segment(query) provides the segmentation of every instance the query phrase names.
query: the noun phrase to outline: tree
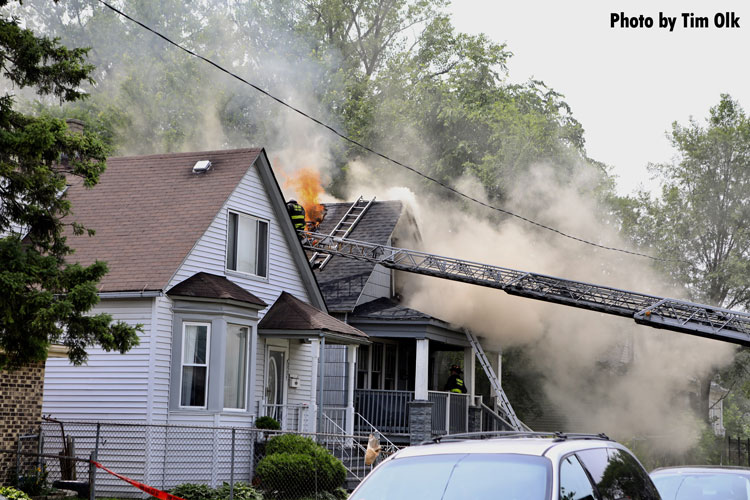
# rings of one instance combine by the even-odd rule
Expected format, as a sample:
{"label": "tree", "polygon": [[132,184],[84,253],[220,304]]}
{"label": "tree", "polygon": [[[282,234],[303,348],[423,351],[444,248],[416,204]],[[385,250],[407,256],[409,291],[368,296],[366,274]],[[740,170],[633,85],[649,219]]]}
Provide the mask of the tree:
{"label": "tree", "polygon": [[[46,116],[30,117],[13,110],[14,96],[7,93],[0,97],[0,232],[3,236],[0,240],[0,368],[14,368],[46,359],[49,343],[62,342],[68,349],[70,361],[79,364],[86,360],[86,347],[97,344],[108,350],[126,351],[138,343],[138,328],[116,321],[106,314],[87,314],[98,301],[96,284],[107,271],[106,263],[97,262],[87,267],[66,264],[65,259],[73,251],[66,243],[65,231],[82,234],[86,229],[68,218],[71,206],[64,194],[67,175],[80,176],[88,187],[94,187],[105,168],[106,151],[100,140],[92,133],[76,134],[69,131],[64,121]],[[93,67],[85,62],[87,49],[68,49],[53,39],[37,36],[29,30],[21,28],[17,18],[3,17],[0,21],[0,71],[17,88],[31,87],[41,96],[53,96],[63,101],[75,101],[84,97],[79,85],[89,81]],[[9,0],[0,0],[0,7],[5,7]]]}
{"label": "tree", "polygon": [[[750,123],[740,105],[728,95],[722,95],[718,104],[711,109],[705,126],[692,118],[687,127],[674,122],[670,138],[677,153],[676,161],[649,167],[664,182],[660,197],[653,198],[643,191],[634,197],[627,197],[618,201],[623,228],[640,246],[665,259],[659,266],[674,282],[685,286],[691,300],[721,307],[747,309],[750,303]],[[707,420],[710,383],[718,373],[717,367],[701,381],[700,416]]]}

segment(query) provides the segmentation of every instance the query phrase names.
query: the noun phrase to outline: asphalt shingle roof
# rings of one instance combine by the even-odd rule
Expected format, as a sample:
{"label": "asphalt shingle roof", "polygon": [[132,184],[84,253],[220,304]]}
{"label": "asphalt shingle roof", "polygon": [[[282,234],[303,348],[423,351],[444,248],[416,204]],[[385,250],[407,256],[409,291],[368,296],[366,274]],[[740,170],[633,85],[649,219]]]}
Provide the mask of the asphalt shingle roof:
{"label": "asphalt shingle roof", "polygon": [[283,292],[258,324],[258,328],[264,330],[319,330],[364,339],[368,338],[367,334],[339,320],[300,300],[287,292]]}
{"label": "asphalt shingle roof", "polygon": [[[340,257],[333,257],[326,265],[322,271],[316,269],[315,273],[322,293],[329,311],[348,312],[353,310],[362,291],[375,266],[374,264]],[[393,232],[404,208],[400,201],[375,201],[365,213],[348,238],[379,244],[385,244]],[[325,203],[326,215],[318,230],[322,233],[330,233],[352,205],[352,203]]]}
{"label": "asphalt shingle roof", "polygon": [[390,299],[386,298],[379,298],[356,307],[350,316],[352,323],[358,319],[400,320],[421,320],[423,321],[432,320],[443,321],[420,311],[405,307]]}
{"label": "asphalt shingle roof", "polygon": [[[94,189],[85,188],[80,179],[75,178],[65,194],[72,204],[72,215],[68,218],[96,231],[93,237],[68,235],[68,242],[75,252],[67,261],[89,264],[99,259],[108,263],[109,272],[101,281],[100,292],[163,290],[168,282],[245,174],[261,153],[262,149],[240,149],[236,150],[111,158],[107,160],[107,168]],[[199,160],[210,160],[213,166],[207,173],[193,174],[192,167]]]}
{"label": "asphalt shingle roof", "polygon": [[214,299],[229,299],[257,305],[263,308],[268,305],[261,299],[224,277],[203,272],[199,272],[171,288],[166,294],[170,296],[196,297]]}

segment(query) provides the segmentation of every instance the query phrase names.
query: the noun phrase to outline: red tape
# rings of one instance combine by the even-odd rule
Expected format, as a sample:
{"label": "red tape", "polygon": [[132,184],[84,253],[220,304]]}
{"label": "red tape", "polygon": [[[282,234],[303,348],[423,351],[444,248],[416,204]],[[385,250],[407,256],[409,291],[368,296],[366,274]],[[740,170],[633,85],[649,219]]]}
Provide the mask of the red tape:
{"label": "red tape", "polygon": [[160,500],[185,500],[182,498],[158,489],[149,486],[124,476],[114,472],[97,462],[92,462],[93,465],[122,480]]}

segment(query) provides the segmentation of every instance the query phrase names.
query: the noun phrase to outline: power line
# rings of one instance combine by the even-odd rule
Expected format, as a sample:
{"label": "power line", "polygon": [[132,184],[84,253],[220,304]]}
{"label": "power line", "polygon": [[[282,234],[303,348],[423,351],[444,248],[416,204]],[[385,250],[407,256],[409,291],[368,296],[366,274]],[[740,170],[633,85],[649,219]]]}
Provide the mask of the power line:
{"label": "power line", "polygon": [[665,259],[638,252],[605,245],[583,239],[517,214],[505,209],[491,205],[464,193],[412,167],[375,150],[344,134],[317,118],[291,105],[259,86],[230,71],[212,60],[198,54],[174,41],[165,35],[155,30],[125,13],[103,0],[96,0],[101,4],[181,50],[207,63],[221,71],[249,86],[287,108],[321,126],[340,138],[372,154],[398,166],[407,169],[415,174],[440,186],[456,195],[490,209],[521,220],[525,222],[581,243],[606,250],[614,251],[664,262],[675,262],[675,259]]}

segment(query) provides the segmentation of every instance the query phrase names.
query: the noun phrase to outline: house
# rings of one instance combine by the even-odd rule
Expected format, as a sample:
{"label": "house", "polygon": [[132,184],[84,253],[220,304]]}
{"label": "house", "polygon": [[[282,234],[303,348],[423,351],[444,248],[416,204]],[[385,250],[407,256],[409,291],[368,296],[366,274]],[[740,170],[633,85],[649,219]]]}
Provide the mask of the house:
{"label": "house", "polygon": [[[112,158],[97,187],[88,189],[75,177],[65,193],[73,207],[72,219],[97,232],[93,237],[69,235],[68,240],[75,252],[68,261],[90,264],[97,259],[107,262],[110,272],[101,280],[96,311],[109,313],[113,319],[143,327],[139,345],[124,355],[91,347],[87,364],[76,368],[65,359],[49,359],[45,367],[43,413],[64,421],[125,422],[155,426],[167,425],[251,427],[257,415],[272,415],[287,429],[311,432],[318,426],[318,380],[322,347],[336,345],[348,354],[348,368],[353,374],[356,346],[370,343],[365,333],[327,314],[326,305],[286,211],[285,202],[263,149],[238,150]],[[345,410],[352,412],[353,387],[342,386]],[[145,463],[160,463],[159,451],[146,449]],[[148,473],[159,474],[158,469],[150,466]]]}
{"label": "house", "polygon": [[[329,260],[307,253],[315,265],[315,273],[329,313],[368,334],[372,344],[359,346],[356,365],[356,385],[354,393],[355,430],[363,433],[375,428],[393,440],[415,442],[441,433],[479,430],[477,422],[484,418],[485,426],[502,418],[488,392],[483,399],[477,397],[475,378],[475,357],[464,331],[459,327],[426,313],[402,305],[399,294],[402,274],[374,263],[335,256]],[[390,246],[405,242],[410,245],[420,241],[415,219],[400,201],[360,200],[354,202],[324,204],[325,216],[317,231],[328,235],[339,228],[355,224],[346,238]],[[469,394],[452,394],[442,390],[449,375],[448,368],[453,363],[462,364]],[[333,420],[340,421],[342,396],[332,389],[325,392],[324,411]],[[328,347],[326,357],[343,363],[345,358],[341,347]],[[500,353],[487,353],[496,373],[500,366]],[[328,380],[336,378],[336,366],[329,362]],[[343,365],[337,372],[342,377]]]}

